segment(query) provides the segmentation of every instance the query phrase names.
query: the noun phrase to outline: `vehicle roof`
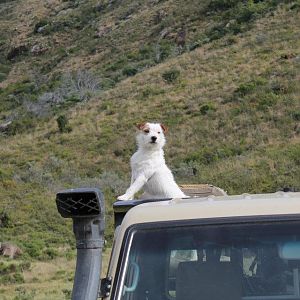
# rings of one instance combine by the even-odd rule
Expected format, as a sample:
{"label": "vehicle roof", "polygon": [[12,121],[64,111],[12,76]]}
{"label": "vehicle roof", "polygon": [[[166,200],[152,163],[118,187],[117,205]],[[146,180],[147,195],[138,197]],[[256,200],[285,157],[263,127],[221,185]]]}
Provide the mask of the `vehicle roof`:
{"label": "vehicle roof", "polygon": [[[267,194],[247,194],[228,196],[211,196],[199,198],[171,199],[160,201],[155,200],[155,202],[150,200],[138,205],[138,200],[133,201],[132,206],[126,214],[122,223],[123,230],[133,224],[164,221],[215,218],[245,216],[295,214],[300,214],[300,192],[278,192]],[[130,205],[125,203],[125,205]]]}

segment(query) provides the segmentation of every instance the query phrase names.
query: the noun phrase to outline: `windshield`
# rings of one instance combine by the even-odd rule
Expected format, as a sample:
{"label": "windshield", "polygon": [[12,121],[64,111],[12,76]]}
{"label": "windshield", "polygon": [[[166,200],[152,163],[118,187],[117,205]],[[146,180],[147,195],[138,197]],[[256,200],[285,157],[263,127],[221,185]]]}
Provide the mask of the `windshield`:
{"label": "windshield", "polygon": [[219,225],[203,225],[153,229],[138,229],[133,232],[130,239],[131,243],[121,279],[121,288],[117,299],[124,300],[200,300],[277,299],[300,299],[299,284],[300,254],[300,222],[260,223],[253,224]]}

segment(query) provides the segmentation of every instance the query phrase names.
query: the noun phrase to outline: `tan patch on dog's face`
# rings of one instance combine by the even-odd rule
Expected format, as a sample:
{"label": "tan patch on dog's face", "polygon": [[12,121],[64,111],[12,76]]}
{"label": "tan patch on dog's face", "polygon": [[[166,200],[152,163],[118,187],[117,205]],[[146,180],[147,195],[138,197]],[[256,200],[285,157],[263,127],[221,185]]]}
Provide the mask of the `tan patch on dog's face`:
{"label": "tan patch on dog's face", "polygon": [[161,123],[160,125],[164,133],[165,133],[169,130],[168,129],[165,125]]}
{"label": "tan patch on dog's face", "polygon": [[150,132],[150,128],[148,123],[140,123],[142,124],[139,124],[138,123],[137,128],[147,134],[148,133]]}

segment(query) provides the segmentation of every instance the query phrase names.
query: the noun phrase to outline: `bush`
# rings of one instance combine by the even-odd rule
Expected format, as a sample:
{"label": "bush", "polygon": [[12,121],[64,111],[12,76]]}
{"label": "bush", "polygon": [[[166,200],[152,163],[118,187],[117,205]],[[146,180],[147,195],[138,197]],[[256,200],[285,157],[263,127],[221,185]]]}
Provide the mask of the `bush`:
{"label": "bush", "polygon": [[2,275],[1,274],[0,280],[0,284],[18,284],[23,283],[25,282],[24,278],[22,274],[18,272],[10,274]]}
{"label": "bush", "polygon": [[44,250],[43,253],[43,258],[47,260],[50,259],[52,260],[53,259],[59,256],[59,255],[58,251],[54,248],[48,248]]}
{"label": "bush", "polygon": [[71,295],[72,291],[68,289],[63,289],[62,291],[65,296],[65,299],[68,299],[66,300],[71,299]]}
{"label": "bush", "polygon": [[34,290],[28,291],[23,287],[18,287],[14,290],[18,293],[17,294],[14,298],[13,300],[33,300],[36,294],[36,291]]}
{"label": "bush", "polygon": [[4,81],[7,77],[7,74],[3,73],[0,73],[0,82]]}
{"label": "bush", "polygon": [[208,5],[207,10],[212,11],[210,10],[217,11],[223,11],[233,7],[237,5],[238,2],[235,0],[211,0]]}
{"label": "bush", "polygon": [[64,133],[69,132],[71,131],[71,127],[68,124],[68,120],[66,116],[65,115],[61,115],[56,119],[58,127],[60,133]]}
{"label": "bush", "polygon": [[32,130],[36,125],[37,119],[33,116],[30,114],[24,114],[22,117],[18,118],[15,119],[8,128],[6,132],[9,135],[14,135],[28,131]]}
{"label": "bush", "polygon": [[43,250],[45,247],[44,242],[34,239],[35,240],[24,242],[23,244],[25,249],[25,253],[27,253],[31,258],[40,259],[42,256]]}
{"label": "bush", "polygon": [[257,108],[258,110],[265,111],[270,107],[274,106],[278,101],[278,96],[271,92],[267,93],[266,93],[262,95],[261,95],[258,101]]}
{"label": "bush", "polygon": [[101,90],[99,79],[94,76],[93,74],[86,70],[79,70],[76,72],[72,72],[64,74],[60,79],[59,85],[54,87],[53,91],[48,91],[38,96],[35,102],[30,101],[26,101],[25,104],[26,110],[38,117],[42,117],[46,116],[52,112],[56,108],[67,107],[75,103],[89,100],[92,97],[99,91]]}
{"label": "bush", "polygon": [[12,224],[12,220],[8,213],[5,211],[0,211],[0,228],[7,228],[11,226]]}
{"label": "bush", "polygon": [[256,92],[257,90],[262,91],[262,89],[266,86],[267,82],[264,78],[259,77],[254,79],[253,80],[248,82],[242,83],[235,89],[231,97],[230,97],[223,102],[227,103],[225,102],[231,102],[240,101],[248,95],[250,95]]}
{"label": "bush", "polygon": [[173,83],[177,80],[180,75],[180,71],[176,69],[172,69],[168,71],[167,71],[162,74],[162,78],[168,83]]}
{"label": "bush", "polygon": [[291,115],[293,119],[293,120],[298,121],[300,121],[300,111],[294,111],[296,112],[292,112]]}
{"label": "bush", "polygon": [[138,71],[135,67],[131,67],[129,66],[125,68],[124,68],[122,72],[122,74],[129,77],[129,76],[133,76],[137,74],[138,72]]}
{"label": "bush", "polygon": [[154,60],[156,63],[160,63],[164,61],[167,58],[174,54],[174,49],[176,49],[176,47],[173,42],[172,44],[171,42],[164,39],[162,40],[160,40],[156,45],[155,43],[153,51],[154,53]]}
{"label": "bush", "polygon": [[209,112],[213,112],[217,110],[216,109],[214,105],[209,103],[208,104],[204,104],[200,107],[200,111],[201,115],[205,115],[209,113]]}
{"label": "bush", "polygon": [[256,84],[253,82],[250,82],[246,83],[242,83],[234,92],[235,94],[240,96],[244,96],[253,92],[256,88]]}

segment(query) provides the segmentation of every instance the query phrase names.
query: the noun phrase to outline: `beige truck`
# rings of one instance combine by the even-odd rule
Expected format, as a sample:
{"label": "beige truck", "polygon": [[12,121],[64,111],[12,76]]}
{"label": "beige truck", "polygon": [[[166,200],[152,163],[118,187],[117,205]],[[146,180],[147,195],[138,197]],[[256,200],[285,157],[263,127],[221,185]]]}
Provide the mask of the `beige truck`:
{"label": "beige truck", "polygon": [[194,192],[192,197],[184,199],[174,199],[119,201],[114,204],[116,226],[113,247],[107,276],[100,281],[101,257],[104,225],[103,216],[103,198],[100,191],[93,189],[84,189],[68,190],[57,194],[57,207],[63,217],[73,217],[78,254],[74,286],[72,296],[72,300],[93,300],[99,298],[110,300],[273,300],[300,299],[300,192],[280,192],[268,194],[257,194],[227,195],[211,187],[212,191],[198,194]]}

